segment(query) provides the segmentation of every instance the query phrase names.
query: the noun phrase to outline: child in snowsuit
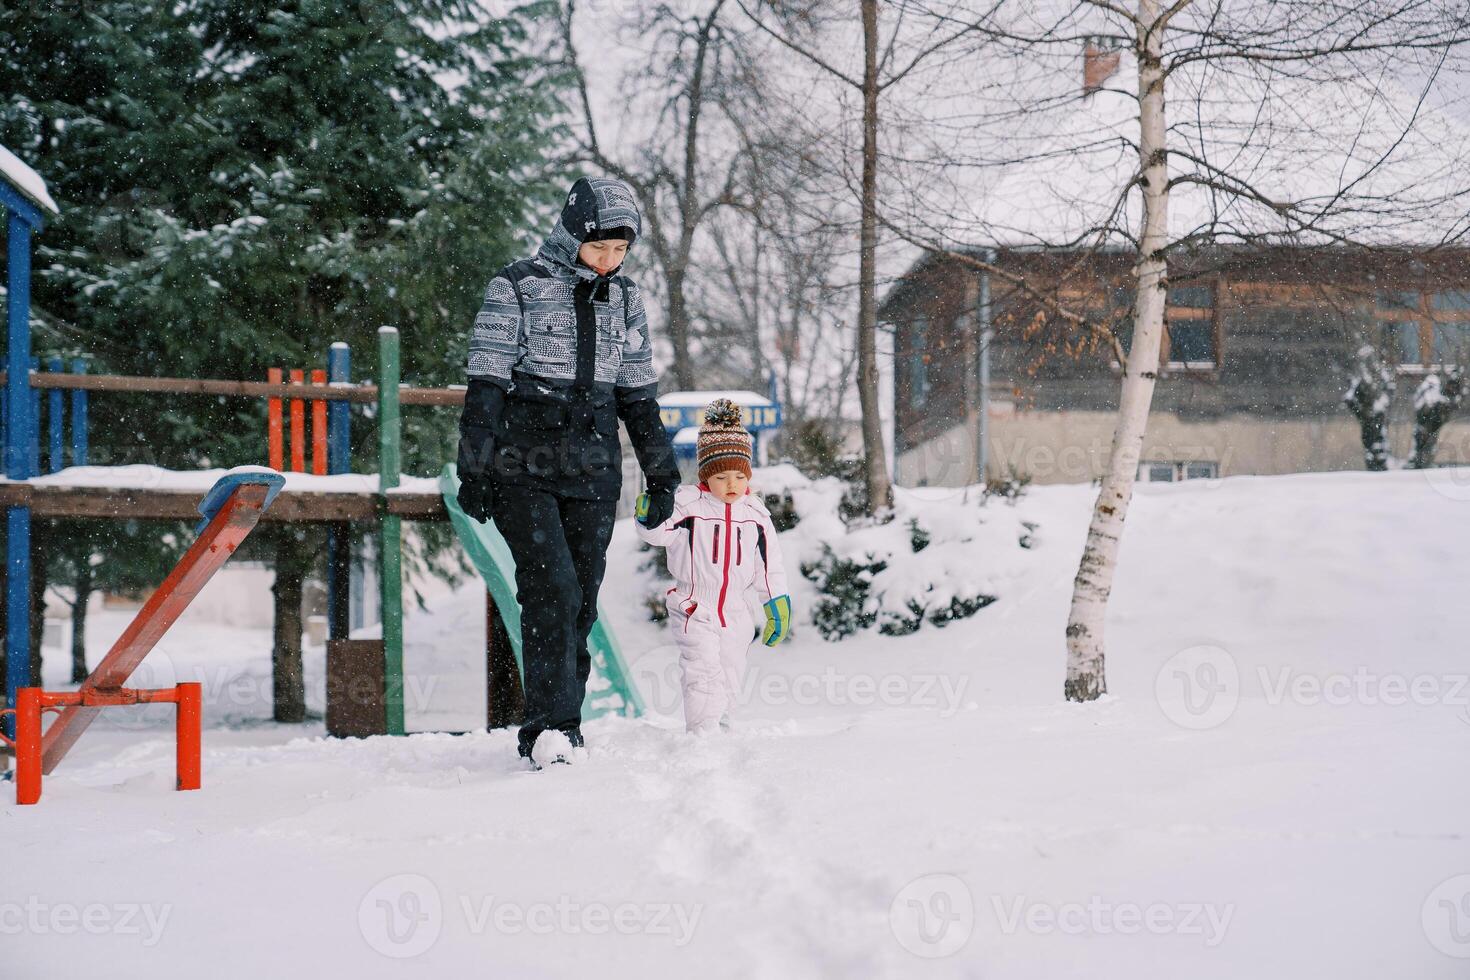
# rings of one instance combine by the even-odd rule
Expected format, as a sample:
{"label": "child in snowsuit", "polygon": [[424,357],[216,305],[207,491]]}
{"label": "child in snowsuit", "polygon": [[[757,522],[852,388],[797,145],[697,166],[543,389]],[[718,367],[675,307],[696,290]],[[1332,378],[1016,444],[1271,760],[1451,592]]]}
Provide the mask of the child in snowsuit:
{"label": "child in snowsuit", "polygon": [[743,682],[747,651],[755,631],[745,592],[753,585],[762,601],[766,621],[761,636],[764,645],[775,646],[790,632],[791,608],[779,543],[769,514],[760,497],[750,493],[752,438],[741,424],[740,408],[726,398],[709,405],[697,441],[698,486],[682,485],[675,494],[673,515],[653,528],[646,526],[645,497],[639,497],[636,526],[642,540],[667,550],[667,565],[677,584],[665,595],[674,639],[679,648],[686,727],[689,732],[704,733],[718,730],[732,709]]}

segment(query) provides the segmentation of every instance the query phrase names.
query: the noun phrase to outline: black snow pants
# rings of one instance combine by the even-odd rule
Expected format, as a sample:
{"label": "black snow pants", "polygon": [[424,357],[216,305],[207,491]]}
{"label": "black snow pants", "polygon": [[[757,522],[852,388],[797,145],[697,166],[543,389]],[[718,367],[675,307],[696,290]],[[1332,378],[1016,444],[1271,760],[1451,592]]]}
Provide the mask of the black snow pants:
{"label": "black snow pants", "polygon": [[576,730],[581,723],[581,709],[591,665],[586,639],[597,618],[597,598],[606,565],[606,553],[615,523],[617,500],[582,500],[527,486],[502,484],[496,493],[495,524],[505,538],[515,560],[517,597],[521,610],[522,655],[524,668],[525,714],[519,735],[522,754],[527,754],[537,735],[546,729]]}

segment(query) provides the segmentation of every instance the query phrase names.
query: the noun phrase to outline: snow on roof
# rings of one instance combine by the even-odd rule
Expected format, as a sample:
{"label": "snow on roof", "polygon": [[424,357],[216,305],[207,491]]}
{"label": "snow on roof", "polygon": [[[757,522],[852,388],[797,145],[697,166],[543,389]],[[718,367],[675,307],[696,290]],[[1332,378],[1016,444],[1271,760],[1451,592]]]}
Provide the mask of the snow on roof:
{"label": "snow on roof", "polygon": [[672,442],[675,446],[689,445],[693,445],[697,443],[699,432],[699,427],[695,426],[688,426],[680,429],[673,437]]}
{"label": "snow on roof", "polygon": [[709,391],[685,391],[662,394],[657,398],[660,405],[667,408],[703,408],[718,398],[725,398],[742,407],[767,407],[775,404],[766,396],[746,390],[713,390]]}
{"label": "snow on roof", "polygon": [[28,165],[1,144],[0,147],[0,174],[24,196],[43,210],[55,214],[59,214],[59,209],[49,194],[44,180]]}

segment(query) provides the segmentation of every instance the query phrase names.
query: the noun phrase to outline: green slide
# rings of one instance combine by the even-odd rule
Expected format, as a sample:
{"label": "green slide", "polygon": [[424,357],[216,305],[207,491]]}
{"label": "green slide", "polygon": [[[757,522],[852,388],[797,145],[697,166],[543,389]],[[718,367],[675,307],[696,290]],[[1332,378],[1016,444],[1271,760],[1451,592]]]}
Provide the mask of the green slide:
{"label": "green slide", "polygon": [[[492,523],[481,523],[466,516],[457,503],[458,479],[453,463],[445,465],[440,478],[440,489],[455,532],[486,585],[505,624],[517,662],[523,666],[521,644],[520,611],[514,583],[514,562],[507,543]],[[592,628],[588,643],[593,668],[582,710],[584,720],[607,714],[617,714],[634,717],[643,713],[644,707],[611,631],[605,624],[599,608],[599,619]]]}

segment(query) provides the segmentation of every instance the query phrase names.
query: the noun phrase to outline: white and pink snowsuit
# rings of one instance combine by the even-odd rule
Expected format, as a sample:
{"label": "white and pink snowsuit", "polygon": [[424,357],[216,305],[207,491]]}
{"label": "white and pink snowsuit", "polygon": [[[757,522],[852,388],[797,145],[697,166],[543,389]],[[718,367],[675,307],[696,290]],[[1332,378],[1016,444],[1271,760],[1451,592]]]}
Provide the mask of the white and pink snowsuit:
{"label": "white and pink snowsuit", "polygon": [[759,496],[749,493],[729,505],[704,488],[686,485],[676,491],[673,515],[653,530],[634,522],[641,539],[666,549],[668,567],[677,584],[665,596],[675,642],[679,648],[686,727],[690,732],[716,729],[722,717],[733,708],[743,683],[747,652],[755,633],[755,623],[745,595],[752,586],[762,604],[787,593],[786,577],[777,536],[769,514]]}

